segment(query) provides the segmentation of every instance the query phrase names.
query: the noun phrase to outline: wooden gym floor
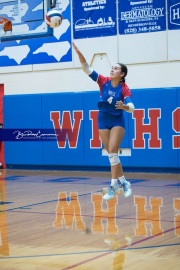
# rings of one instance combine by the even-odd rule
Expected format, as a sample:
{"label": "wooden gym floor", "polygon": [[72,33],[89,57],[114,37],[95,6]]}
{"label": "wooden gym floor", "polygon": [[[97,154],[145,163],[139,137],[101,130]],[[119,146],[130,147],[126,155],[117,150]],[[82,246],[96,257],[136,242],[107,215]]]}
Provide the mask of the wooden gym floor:
{"label": "wooden gym floor", "polygon": [[0,270],[64,270],[68,269],[81,270],[94,270],[105,269],[122,270],[140,269],[176,270],[180,269],[180,174],[126,173],[126,177],[132,184],[133,193],[131,197],[125,199],[123,194],[116,195],[114,199],[107,202],[102,199],[101,189],[109,185],[110,172],[54,171],[1,170],[0,174]]}

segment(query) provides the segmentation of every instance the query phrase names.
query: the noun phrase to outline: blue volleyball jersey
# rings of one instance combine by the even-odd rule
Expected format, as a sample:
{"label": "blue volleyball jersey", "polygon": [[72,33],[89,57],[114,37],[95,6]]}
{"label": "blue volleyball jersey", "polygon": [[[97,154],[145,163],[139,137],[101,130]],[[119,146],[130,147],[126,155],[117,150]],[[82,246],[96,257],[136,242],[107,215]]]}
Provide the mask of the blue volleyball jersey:
{"label": "blue volleyball jersey", "polygon": [[123,110],[116,109],[115,104],[116,106],[116,102],[121,100],[125,104],[132,102],[131,95],[132,97],[132,95],[129,88],[124,82],[116,87],[112,87],[110,77],[103,77],[105,76],[99,74],[95,71],[94,71],[88,76],[92,79],[98,83],[100,90],[100,98],[98,102],[98,105],[99,111],[106,112],[113,115],[119,115],[119,116],[123,114]]}

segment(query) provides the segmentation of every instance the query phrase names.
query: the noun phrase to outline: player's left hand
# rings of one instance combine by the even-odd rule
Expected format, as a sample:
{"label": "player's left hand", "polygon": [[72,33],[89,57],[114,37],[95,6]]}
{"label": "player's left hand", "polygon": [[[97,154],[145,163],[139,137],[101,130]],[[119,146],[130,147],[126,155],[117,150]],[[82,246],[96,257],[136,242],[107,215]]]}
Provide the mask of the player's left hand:
{"label": "player's left hand", "polygon": [[123,102],[121,101],[117,101],[115,106],[117,110],[118,109],[123,109]]}

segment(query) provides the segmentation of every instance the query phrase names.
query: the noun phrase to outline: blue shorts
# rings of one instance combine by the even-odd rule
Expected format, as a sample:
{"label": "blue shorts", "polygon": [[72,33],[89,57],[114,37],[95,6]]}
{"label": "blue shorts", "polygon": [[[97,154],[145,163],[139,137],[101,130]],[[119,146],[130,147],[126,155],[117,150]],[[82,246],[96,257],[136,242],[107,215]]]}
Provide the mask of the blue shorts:
{"label": "blue shorts", "polygon": [[107,129],[111,130],[113,127],[118,126],[123,127],[125,130],[125,122],[123,114],[122,116],[112,115],[108,113],[104,112],[99,112],[98,115],[98,129]]}

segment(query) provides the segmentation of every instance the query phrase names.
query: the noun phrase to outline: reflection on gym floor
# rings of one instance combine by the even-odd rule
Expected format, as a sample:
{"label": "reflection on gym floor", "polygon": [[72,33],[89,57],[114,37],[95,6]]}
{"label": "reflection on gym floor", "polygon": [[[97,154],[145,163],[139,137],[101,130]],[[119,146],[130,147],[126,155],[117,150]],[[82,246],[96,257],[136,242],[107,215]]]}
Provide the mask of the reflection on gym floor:
{"label": "reflection on gym floor", "polygon": [[0,177],[0,270],[24,270],[29,269],[33,270],[70,269],[129,269],[167,269],[180,269],[179,249],[180,241],[180,198],[179,189],[180,178],[178,174],[157,174],[131,173],[127,174],[127,178],[132,184],[133,193],[131,197],[125,198],[122,192],[109,201],[103,201],[102,188],[109,185],[109,173],[96,172],[54,171],[32,171],[2,170]]}

